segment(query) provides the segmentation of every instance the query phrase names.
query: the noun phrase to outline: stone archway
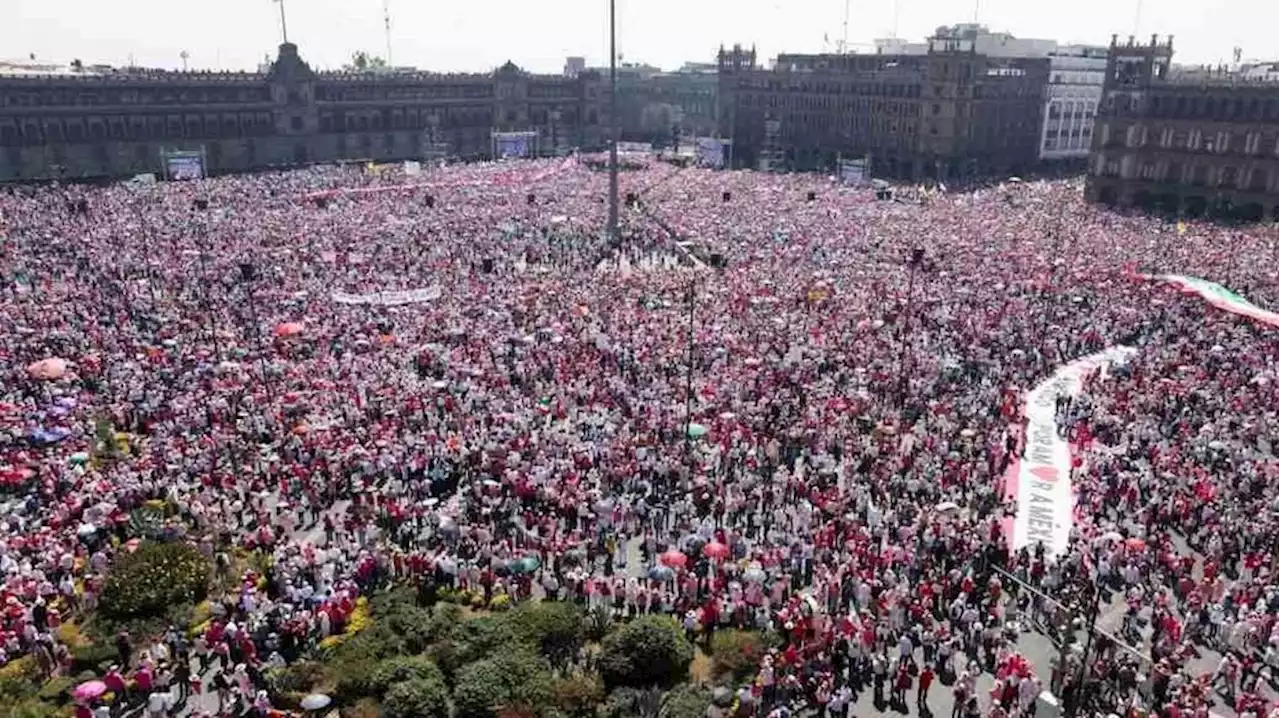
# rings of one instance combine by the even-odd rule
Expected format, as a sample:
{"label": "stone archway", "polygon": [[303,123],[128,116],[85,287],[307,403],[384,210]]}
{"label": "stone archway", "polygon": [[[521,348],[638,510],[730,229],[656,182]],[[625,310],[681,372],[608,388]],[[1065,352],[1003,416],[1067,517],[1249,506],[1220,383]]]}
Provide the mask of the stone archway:
{"label": "stone archway", "polygon": [[1098,195],[1098,201],[1103,204],[1109,206],[1115,206],[1118,198],[1116,190],[1112,187],[1108,186],[1100,188]]}
{"label": "stone archway", "polygon": [[1132,195],[1131,206],[1145,210],[1149,210],[1153,204],[1153,197],[1151,193],[1145,190],[1139,190]]}

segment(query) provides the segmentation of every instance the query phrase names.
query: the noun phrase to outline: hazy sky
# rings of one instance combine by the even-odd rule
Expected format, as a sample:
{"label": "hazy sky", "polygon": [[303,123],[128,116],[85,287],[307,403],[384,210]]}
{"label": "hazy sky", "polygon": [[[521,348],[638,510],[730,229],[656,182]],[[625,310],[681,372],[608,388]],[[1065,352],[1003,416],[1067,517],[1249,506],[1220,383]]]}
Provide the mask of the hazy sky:
{"label": "hazy sky", "polygon": [[[974,20],[1021,37],[1052,38],[1067,42],[1106,44],[1111,34],[1174,35],[1175,62],[1198,63],[1228,61],[1234,46],[1242,47],[1246,58],[1276,58],[1279,17],[1276,0],[982,0],[975,6],[971,0],[849,0],[848,40],[860,52],[875,38],[895,35],[918,42],[939,25]],[[181,67],[180,52],[187,51],[191,68],[251,69],[281,41],[277,5],[271,0],[113,0],[0,0],[0,59],[25,59],[30,52],[43,61],[126,64],[131,56],[142,66]],[[431,0],[389,0],[393,63],[439,70],[485,71],[511,60],[531,71],[559,72],[567,55],[585,55],[592,65],[607,59],[608,0],[474,0],[466,3]],[[618,48],[624,59],[673,68],[685,61],[711,61],[719,44],[755,43],[762,58],[781,52],[823,51],[825,34],[832,52],[842,32],[846,0],[617,0]],[[289,39],[298,44],[303,58],[318,68],[338,68],[356,49],[385,55],[383,0],[286,0]]]}

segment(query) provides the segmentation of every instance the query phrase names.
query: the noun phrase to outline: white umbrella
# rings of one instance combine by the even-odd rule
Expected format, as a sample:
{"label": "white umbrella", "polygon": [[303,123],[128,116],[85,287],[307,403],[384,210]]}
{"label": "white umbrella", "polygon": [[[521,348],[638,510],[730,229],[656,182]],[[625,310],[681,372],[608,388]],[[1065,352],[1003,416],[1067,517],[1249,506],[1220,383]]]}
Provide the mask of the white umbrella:
{"label": "white umbrella", "polygon": [[328,696],[323,694],[311,694],[304,697],[299,704],[304,710],[313,711],[321,710],[330,705],[332,699]]}

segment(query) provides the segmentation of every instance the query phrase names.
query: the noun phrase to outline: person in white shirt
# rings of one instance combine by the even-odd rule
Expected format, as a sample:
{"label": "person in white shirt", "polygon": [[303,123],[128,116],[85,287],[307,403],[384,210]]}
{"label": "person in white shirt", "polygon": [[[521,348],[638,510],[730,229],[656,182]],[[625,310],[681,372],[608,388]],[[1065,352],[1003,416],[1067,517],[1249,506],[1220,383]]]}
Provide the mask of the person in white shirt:
{"label": "person in white shirt", "polygon": [[908,635],[904,632],[900,637],[898,641],[898,651],[899,665],[904,664],[909,662],[912,658],[914,650],[914,644]]}
{"label": "person in white shirt", "polygon": [[172,703],[169,691],[155,690],[148,696],[147,703],[147,718],[165,718],[165,717]]}

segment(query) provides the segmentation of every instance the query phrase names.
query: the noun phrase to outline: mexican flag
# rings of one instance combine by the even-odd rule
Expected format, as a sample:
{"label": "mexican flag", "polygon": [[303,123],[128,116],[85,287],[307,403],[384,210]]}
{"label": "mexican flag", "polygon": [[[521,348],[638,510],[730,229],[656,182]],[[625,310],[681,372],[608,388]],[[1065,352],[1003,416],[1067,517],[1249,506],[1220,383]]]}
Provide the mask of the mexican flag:
{"label": "mexican flag", "polygon": [[1248,300],[1217,283],[1199,278],[1180,275],[1139,275],[1142,279],[1164,282],[1173,285],[1183,293],[1197,295],[1210,304],[1225,311],[1250,318],[1273,327],[1280,327],[1280,315],[1255,305]]}

